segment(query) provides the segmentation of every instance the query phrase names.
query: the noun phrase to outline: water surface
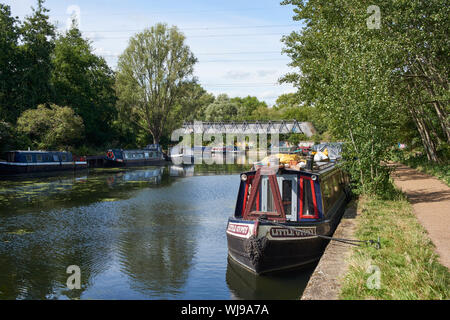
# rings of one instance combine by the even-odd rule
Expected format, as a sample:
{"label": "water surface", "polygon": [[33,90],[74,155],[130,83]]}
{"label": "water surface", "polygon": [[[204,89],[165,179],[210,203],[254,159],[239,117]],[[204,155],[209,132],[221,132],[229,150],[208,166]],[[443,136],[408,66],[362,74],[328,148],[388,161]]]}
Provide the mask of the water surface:
{"label": "water surface", "polygon": [[[234,212],[240,172],[246,169],[245,165],[192,165],[125,169],[99,169],[50,177],[40,176],[0,179],[0,299],[292,299],[298,299],[313,269],[267,276],[255,276],[228,261],[225,229],[228,217]],[[68,290],[66,283],[70,275],[65,272],[69,265],[78,265],[81,271],[81,289]]]}

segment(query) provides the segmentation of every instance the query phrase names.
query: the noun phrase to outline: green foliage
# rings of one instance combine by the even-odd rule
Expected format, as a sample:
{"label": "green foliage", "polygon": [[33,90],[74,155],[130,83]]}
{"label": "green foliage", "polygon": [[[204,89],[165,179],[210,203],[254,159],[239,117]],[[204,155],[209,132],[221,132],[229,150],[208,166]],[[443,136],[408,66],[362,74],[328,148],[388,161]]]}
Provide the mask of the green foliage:
{"label": "green foliage", "polygon": [[15,121],[15,115],[14,108],[10,108],[9,105],[17,100],[17,90],[19,78],[16,71],[19,66],[18,47],[19,32],[17,19],[11,16],[10,7],[0,3],[0,119],[8,121]]}
{"label": "green foliage", "polygon": [[258,116],[258,111],[263,110],[268,108],[267,103],[259,101],[256,97],[248,96],[244,98],[236,97],[231,99],[232,102],[235,102],[239,104],[238,111],[236,116],[236,120],[256,120]]}
{"label": "green foliage", "polygon": [[215,101],[208,105],[205,110],[205,121],[230,121],[238,119],[238,115],[240,108],[240,104],[235,100],[230,99],[227,94],[220,94],[215,100]]}
{"label": "green foliage", "polygon": [[184,83],[192,81],[193,67],[197,60],[185,43],[185,37],[175,26],[170,28],[165,24],[158,24],[132,37],[126,50],[119,58],[116,84],[117,94],[123,106],[128,112],[130,119],[143,129],[151,133],[155,143],[159,143],[164,131],[167,120],[173,108],[183,92]]}
{"label": "green foliage", "polygon": [[304,134],[300,134],[296,133],[294,134],[290,134],[288,140],[291,144],[295,145],[299,145],[297,144],[302,141],[307,141],[311,140]]}
{"label": "green foliage", "polygon": [[[292,58],[291,66],[298,69],[298,72],[287,74],[281,81],[293,83],[299,90],[298,95],[306,105],[314,106],[319,112],[330,134],[337,139],[347,142],[344,155],[348,160],[346,166],[354,179],[355,189],[358,193],[385,195],[389,177],[389,171],[383,164],[388,158],[388,150],[401,137],[417,136],[417,134],[400,134],[401,129],[411,129],[411,119],[404,106],[417,103],[417,99],[411,96],[403,86],[404,75],[408,75],[411,64],[420,64],[422,58],[429,55],[425,49],[427,41],[431,41],[439,57],[443,56],[435,39],[431,39],[428,32],[432,30],[439,34],[439,39],[448,45],[448,39],[441,36],[442,32],[434,29],[436,18],[442,19],[441,13],[435,16],[442,8],[442,2],[436,1],[423,2],[419,1],[398,2],[381,1],[377,3],[382,13],[381,29],[369,29],[366,23],[370,15],[366,10],[372,3],[368,1],[356,1],[287,0],[282,3],[296,6],[294,20],[304,21],[306,26],[302,31],[292,33],[283,39],[286,46],[285,52]],[[432,132],[431,127],[438,127],[442,119],[430,108],[419,112],[415,105],[410,111],[415,117],[417,128],[424,127],[421,133],[423,142],[427,135],[432,139],[444,139],[443,133]],[[430,77],[434,76],[440,80],[432,81],[435,88],[440,86],[436,83],[442,82],[442,87],[446,86],[448,60],[440,59],[434,59],[435,63],[427,64]],[[436,154],[436,148],[434,144],[430,148],[430,154]],[[432,73],[433,67],[438,65],[436,72]],[[429,96],[431,101],[439,95]],[[441,115],[446,117],[444,111],[440,109]],[[404,13],[409,10],[411,15]],[[427,124],[420,123],[423,119]],[[405,33],[412,38],[405,37]],[[419,58],[410,54],[417,54]]]}
{"label": "green foliage", "polygon": [[84,136],[84,127],[82,118],[76,115],[72,109],[68,107],[60,107],[52,104],[49,108],[44,105],[40,105],[35,109],[30,109],[25,111],[19,118],[17,122],[17,130],[27,135],[33,142],[35,146],[41,149],[67,149],[71,146],[80,142]]}
{"label": "green foliage", "polygon": [[13,130],[12,126],[8,123],[3,121],[0,121],[0,152],[2,152],[7,151],[13,139]]}
{"label": "green foliage", "polygon": [[82,37],[81,32],[75,27],[73,27],[56,40],[52,61],[54,68],[52,75],[52,83],[54,88],[55,94],[53,101],[58,105],[66,105],[71,106],[77,115],[82,117],[85,127],[87,144],[97,146],[105,145],[105,142],[110,141],[114,132],[111,128],[113,120],[116,116],[115,104],[116,100],[114,85],[115,80],[113,71],[109,68],[105,60],[101,57],[95,55],[90,42]]}
{"label": "green foliage", "polygon": [[215,97],[202,88],[197,82],[187,82],[182,85],[182,91],[167,120],[165,136],[169,138],[173,130],[180,128],[185,121],[199,121],[205,119],[205,111],[208,106],[215,101]]}
{"label": "green foliage", "polygon": [[21,92],[18,107],[17,114],[28,108],[32,108],[39,104],[49,102],[52,95],[50,80],[53,67],[51,57],[54,48],[55,30],[55,26],[50,23],[48,14],[49,10],[43,7],[44,0],[37,0],[37,8],[32,8],[33,14],[26,17],[19,30],[21,37],[21,44],[19,48],[21,82],[20,80]]}

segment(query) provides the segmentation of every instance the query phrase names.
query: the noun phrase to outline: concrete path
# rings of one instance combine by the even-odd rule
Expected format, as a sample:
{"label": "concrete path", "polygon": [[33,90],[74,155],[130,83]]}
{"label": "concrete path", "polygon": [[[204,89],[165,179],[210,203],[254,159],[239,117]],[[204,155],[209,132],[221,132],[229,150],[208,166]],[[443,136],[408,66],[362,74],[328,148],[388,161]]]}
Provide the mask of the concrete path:
{"label": "concrete path", "polygon": [[414,211],[419,221],[428,233],[431,240],[436,247],[436,252],[439,254],[441,263],[450,269],[450,188],[445,184],[436,178],[400,164],[395,164],[395,170],[392,176],[394,180],[395,185],[403,191],[412,205]]}

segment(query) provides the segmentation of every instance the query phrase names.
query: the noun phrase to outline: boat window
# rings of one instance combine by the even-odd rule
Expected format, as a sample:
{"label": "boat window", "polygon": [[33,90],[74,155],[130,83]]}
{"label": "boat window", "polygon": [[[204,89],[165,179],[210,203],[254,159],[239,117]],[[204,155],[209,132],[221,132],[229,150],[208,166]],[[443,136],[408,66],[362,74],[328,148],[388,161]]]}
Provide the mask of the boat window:
{"label": "boat window", "polygon": [[311,184],[309,180],[304,180],[303,183],[303,210],[302,215],[315,215],[312,195]]}
{"label": "boat window", "polygon": [[144,154],[146,159],[148,159],[150,157],[149,152],[145,152]]}
{"label": "boat window", "polygon": [[15,161],[14,157],[15,159],[15,154],[13,153],[8,153],[7,156],[7,161],[9,162],[13,162]]}
{"label": "boat window", "polygon": [[286,215],[291,215],[292,203],[292,180],[283,180],[282,183],[282,201],[284,209]]}
{"label": "boat window", "polygon": [[274,204],[273,195],[270,185],[270,183],[266,183],[267,192],[267,196],[266,197],[267,201],[266,212],[273,212],[277,210],[274,208]]}
{"label": "boat window", "polygon": [[58,162],[59,160],[59,159],[58,155],[53,155],[53,161]]}
{"label": "boat window", "polygon": [[29,163],[33,162],[32,161],[32,155],[28,154],[26,156],[26,161]]}
{"label": "boat window", "polygon": [[38,162],[42,162],[43,160],[43,156],[39,154],[37,155],[36,156],[36,161]]}
{"label": "boat window", "polygon": [[66,155],[62,155],[62,157],[61,155],[62,161],[66,161],[67,160],[67,156]]}

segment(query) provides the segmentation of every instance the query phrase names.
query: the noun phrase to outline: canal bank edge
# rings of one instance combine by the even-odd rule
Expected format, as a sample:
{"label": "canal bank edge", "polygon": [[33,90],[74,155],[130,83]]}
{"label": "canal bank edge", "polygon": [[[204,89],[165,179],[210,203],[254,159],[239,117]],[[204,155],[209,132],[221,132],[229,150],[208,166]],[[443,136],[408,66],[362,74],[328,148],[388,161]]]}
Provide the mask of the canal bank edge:
{"label": "canal bank edge", "polygon": [[[341,288],[342,278],[346,275],[348,267],[348,259],[352,252],[352,246],[347,244],[336,241],[330,241],[325,250],[309,281],[300,299],[303,300],[338,300]],[[345,238],[349,239],[353,238],[357,225],[356,218],[358,214],[357,209],[357,202],[352,201],[348,206],[333,236],[339,238]]]}

